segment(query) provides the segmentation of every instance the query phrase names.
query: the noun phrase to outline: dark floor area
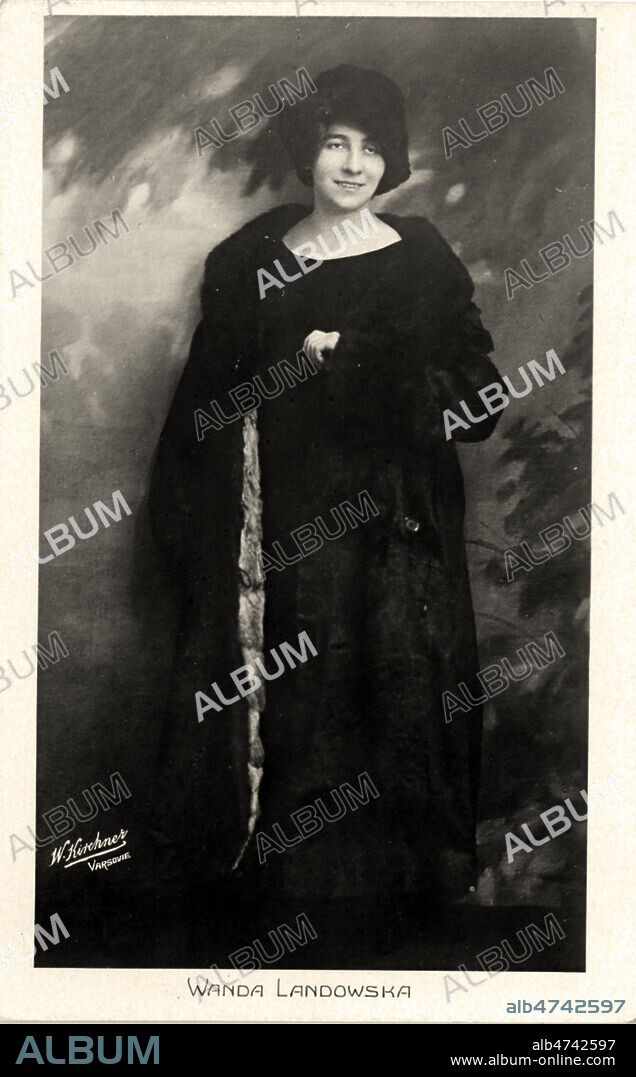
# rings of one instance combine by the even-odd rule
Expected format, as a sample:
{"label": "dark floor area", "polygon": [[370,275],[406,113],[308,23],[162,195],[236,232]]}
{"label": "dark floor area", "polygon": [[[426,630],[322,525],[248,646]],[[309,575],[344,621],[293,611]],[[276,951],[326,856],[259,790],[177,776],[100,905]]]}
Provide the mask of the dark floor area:
{"label": "dark floor area", "polygon": [[[524,962],[510,967],[518,971],[585,971],[585,910],[531,906],[504,907],[465,905],[432,908],[421,903],[396,902],[379,910],[358,901],[324,900],[316,903],[296,902],[288,906],[273,901],[269,910],[247,906],[244,895],[214,893],[156,899],[153,894],[127,894],[106,881],[90,906],[79,907],[76,894],[59,895],[54,905],[71,935],[35,958],[36,967],[183,968],[201,970],[233,967],[229,955],[259,939],[267,954],[276,953],[276,940],[269,934],[285,923],[303,938],[296,919],[303,912],[316,936],[300,943],[266,968],[342,969],[451,970],[462,964],[469,970],[481,969],[478,955],[506,940],[515,953],[523,955],[525,930],[532,923],[550,939],[545,917],[552,912],[566,937],[534,942]],[[45,915],[39,923],[49,923]]]}

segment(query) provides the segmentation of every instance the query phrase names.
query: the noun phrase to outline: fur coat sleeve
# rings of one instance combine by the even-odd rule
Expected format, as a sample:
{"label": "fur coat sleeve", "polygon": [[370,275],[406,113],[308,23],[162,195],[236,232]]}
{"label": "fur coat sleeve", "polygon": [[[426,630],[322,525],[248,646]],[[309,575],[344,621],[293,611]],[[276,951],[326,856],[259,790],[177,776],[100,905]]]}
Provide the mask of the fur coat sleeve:
{"label": "fur coat sleeve", "polygon": [[[183,583],[185,567],[184,552],[192,548],[200,523],[202,507],[214,494],[232,506],[240,496],[242,445],[240,424],[210,431],[205,439],[200,435],[213,399],[224,403],[228,392],[241,381],[255,349],[255,319],[247,316],[249,290],[246,286],[247,268],[242,246],[230,236],[207,256],[201,292],[201,319],[195,330],[186,363],[161,434],[151,476],[150,497],[151,522],[155,540],[169,564],[175,580]],[[228,542],[236,541],[236,528],[229,527],[224,533]]]}

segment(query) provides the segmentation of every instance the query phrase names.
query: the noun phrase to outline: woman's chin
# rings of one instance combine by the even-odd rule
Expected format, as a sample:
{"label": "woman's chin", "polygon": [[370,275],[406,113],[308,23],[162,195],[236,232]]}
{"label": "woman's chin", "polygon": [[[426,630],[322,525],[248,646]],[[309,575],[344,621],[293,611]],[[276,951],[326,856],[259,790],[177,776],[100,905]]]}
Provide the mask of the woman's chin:
{"label": "woman's chin", "polygon": [[361,197],[360,192],[350,192],[343,190],[331,197],[330,200],[332,207],[340,212],[346,213],[359,212],[369,205],[370,201],[369,196]]}

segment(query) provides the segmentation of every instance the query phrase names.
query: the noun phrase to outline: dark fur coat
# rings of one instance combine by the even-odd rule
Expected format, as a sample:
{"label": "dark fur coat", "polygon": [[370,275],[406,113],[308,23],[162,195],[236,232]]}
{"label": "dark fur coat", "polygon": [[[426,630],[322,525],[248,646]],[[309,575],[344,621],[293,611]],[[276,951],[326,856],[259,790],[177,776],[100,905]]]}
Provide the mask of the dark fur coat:
{"label": "dark fur coat", "polygon": [[[465,401],[475,415],[484,411],[476,392],[499,377],[488,355],[494,345],[472,300],[473,284],[465,267],[426,218],[380,215],[401,235],[401,272],[379,280],[337,326],[313,326],[342,333],[338,346],[304,392],[328,392],[329,410],[315,483],[335,499],[340,491],[368,488],[380,510],[377,518],[285,573],[285,587],[308,594],[324,593],[314,625],[320,658],[271,685],[263,725],[265,760],[258,830],[286,820],[287,814],[367,769],[380,794],[374,820],[376,844],[386,850],[369,866],[360,850],[362,834],[336,822],[329,831],[339,865],[326,880],[316,838],[305,842],[298,859],[315,857],[301,872],[335,891],[347,893],[347,872],[361,888],[382,874],[389,887],[422,890],[425,876],[432,888],[456,897],[474,883],[474,839],[481,731],[479,708],[445,723],[441,693],[473,681],[478,665],[463,534],[464,490],[454,442],[445,440],[443,410]],[[308,211],[294,204],[265,213],[222,242],[207,258],[202,293],[202,318],[160,440],[152,476],[150,504],[154,535],[183,600],[177,650],[163,737],[156,809],[163,814],[162,840],[187,885],[228,873],[246,840],[249,814],[247,698],[197,723],[194,694],[244,664],[238,633],[240,535],[242,530],[243,432],[238,421],[197,440],[194,413],[267,368],[267,300],[259,299],[256,270],[272,264],[272,243]],[[497,415],[453,435],[464,442],[488,437],[497,422]],[[294,850],[284,857],[289,888],[294,889]],[[281,640],[267,638],[267,616],[264,652]],[[284,593],[272,591],[272,609]]]}

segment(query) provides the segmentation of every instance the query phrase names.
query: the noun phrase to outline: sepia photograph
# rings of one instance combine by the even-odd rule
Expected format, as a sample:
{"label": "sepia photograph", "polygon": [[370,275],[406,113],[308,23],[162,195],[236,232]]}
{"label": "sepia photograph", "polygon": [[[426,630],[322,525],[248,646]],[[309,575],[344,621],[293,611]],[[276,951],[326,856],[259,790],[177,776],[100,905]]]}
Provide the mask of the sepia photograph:
{"label": "sepia photograph", "polygon": [[[595,262],[605,284],[629,243],[629,206],[598,188],[597,19],[580,4],[536,5],[536,17],[477,15],[387,13],[391,5],[275,4],[257,16],[248,5],[123,10],[44,2],[42,75],[6,82],[0,95],[0,128],[9,139],[35,117],[41,122],[41,244],[14,239],[4,249],[4,304],[15,324],[39,318],[40,354],[2,350],[0,421],[11,452],[11,423],[31,423],[40,457],[32,489],[38,532],[21,530],[17,499],[1,539],[8,602],[37,594],[37,630],[3,633],[0,690],[7,714],[32,692],[34,815],[5,802],[7,876],[34,880],[34,925],[5,944],[5,969],[79,975],[85,970],[179,970],[179,998],[197,1018],[214,999],[275,999],[412,998],[415,973],[435,973],[437,1004],[449,1020],[465,1020],[480,985],[503,973],[585,974],[590,970],[588,826],[604,825],[627,805],[629,760],[607,752],[591,775],[590,614],[593,542],[617,551],[629,528],[629,493],[620,479],[592,486],[592,428]],[[520,1022],[525,997],[517,986],[496,1019]],[[608,986],[602,1013],[611,1021],[620,1009]]]}
{"label": "sepia photograph", "polygon": [[[589,542],[592,527],[620,527],[620,490],[595,506],[590,489],[592,274],[595,244],[621,242],[620,205],[593,219],[595,23],[587,20],[528,20],[58,17],[46,45],[44,253],[39,274],[25,261],[10,274],[16,303],[42,302],[41,540],[39,558],[37,907],[74,920],[74,941],[37,954],[37,964],[132,966],[265,966],[334,968],[533,967],[573,971],[585,968],[585,859]],[[36,378],[27,368],[6,381],[15,408]],[[36,658],[28,651],[9,661],[10,677],[25,677]],[[15,575],[35,559],[16,550]],[[599,801],[618,795],[611,775]]]}

